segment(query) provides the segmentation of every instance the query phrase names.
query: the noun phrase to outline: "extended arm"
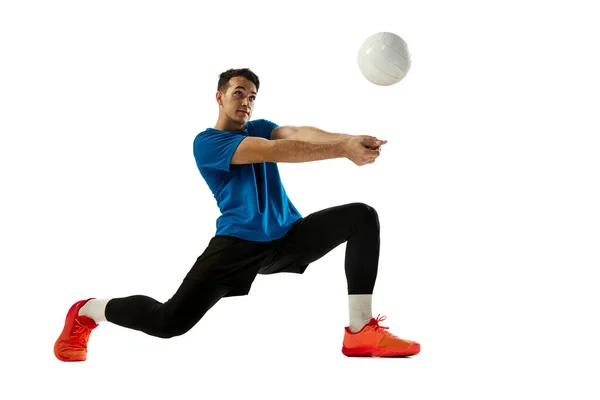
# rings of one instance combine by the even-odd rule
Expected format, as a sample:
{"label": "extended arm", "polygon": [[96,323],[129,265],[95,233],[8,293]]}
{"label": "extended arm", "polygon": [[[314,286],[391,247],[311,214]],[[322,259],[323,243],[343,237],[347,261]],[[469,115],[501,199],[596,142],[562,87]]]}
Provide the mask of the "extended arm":
{"label": "extended arm", "polygon": [[347,158],[359,166],[372,163],[380,155],[379,147],[387,142],[372,137],[364,136],[353,136],[348,139],[335,142],[313,143],[290,139],[270,140],[258,137],[246,137],[241,141],[231,159],[230,164],[246,164],[268,162],[282,162],[295,163],[315,161],[338,158]]}
{"label": "extended arm", "polygon": [[271,137],[272,140],[288,139],[314,143],[334,143],[350,139],[352,135],[328,132],[315,127],[307,126],[280,126],[272,130]]}
{"label": "extended arm", "polygon": [[243,164],[267,162],[287,162],[291,163],[306,162],[346,157],[347,150],[344,142],[322,143],[312,143],[289,139],[273,140],[269,140],[257,137],[247,137],[242,140],[232,158],[231,164]]}

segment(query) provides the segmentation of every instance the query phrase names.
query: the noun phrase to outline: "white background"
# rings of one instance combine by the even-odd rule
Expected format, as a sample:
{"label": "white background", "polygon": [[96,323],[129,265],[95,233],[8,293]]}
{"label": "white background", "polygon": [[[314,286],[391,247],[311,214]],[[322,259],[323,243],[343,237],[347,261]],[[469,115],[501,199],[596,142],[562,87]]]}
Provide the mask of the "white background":
{"label": "white background", "polygon": [[[99,2],[3,2],[0,8],[0,131],[1,215],[2,381],[0,398],[179,399],[301,399],[320,395],[330,398],[467,399],[598,398],[598,290],[600,199],[598,22],[589,2],[501,1],[370,1],[349,5],[347,1],[255,2],[229,1],[210,6],[199,2],[111,1]],[[218,74],[231,67],[251,67],[262,80],[254,118],[268,118],[279,124],[313,125],[333,132],[369,134],[389,140],[376,164],[359,168],[346,159],[279,166],[290,198],[303,214],[346,202],[363,201],[377,208],[381,222],[381,260],[373,307],[394,334],[421,342],[422,354],[408,359],[349,359],[340,354],[343,328],[348,322],[343,245],[312,265],[305,275],[258,276],[249,296],[222,300],[190,333],[167,341],[105,323],[93,332],[86,363],[60,363],[51,350],[70,304],[80,299],[145,294],[165,302],[213,236],[218,209],[194,162],[191,143],[198,132],[216,123],[218,108],[214,97]],[[383,30],[403,36],[412,52],[412,69],[403,81],[393,87],[377,87],[364,80],[356,65],[356,53],[365,38]]]}

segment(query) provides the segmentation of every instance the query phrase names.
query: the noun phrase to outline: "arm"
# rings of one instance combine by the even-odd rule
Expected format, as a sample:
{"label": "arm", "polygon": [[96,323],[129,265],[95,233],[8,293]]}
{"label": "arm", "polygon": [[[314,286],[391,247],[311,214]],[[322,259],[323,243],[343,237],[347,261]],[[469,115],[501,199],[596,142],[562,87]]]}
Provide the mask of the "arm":
{"label": "arm", "polygon": [[315,161],[338,158],[343,158],[347,156],[347,147],[345,141],[322,143],[312,143],[291,139],[269,140],[258,137],[246,137],[241,142],[237,148],[231,160],[231,164],[244,164],[268,162],[284,162],[295,163]]}
{"label": "arm", "polygon": [[333,143],[347,140],[352,137],[352,135],[327,132],[318,128],[307,126],[280,126],[272,130],[271,137],[272,140],[285,139],[291,139],[304,142],[319,143]]}

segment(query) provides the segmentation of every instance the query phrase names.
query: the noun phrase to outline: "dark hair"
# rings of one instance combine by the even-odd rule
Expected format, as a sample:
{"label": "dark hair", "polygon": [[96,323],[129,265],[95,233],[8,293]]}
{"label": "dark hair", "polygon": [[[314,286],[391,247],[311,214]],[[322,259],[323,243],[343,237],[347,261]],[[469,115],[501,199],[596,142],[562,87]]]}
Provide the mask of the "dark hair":
{"label": "dark hair", "polygon": [[224,72],[219,75],[218,86],[218,90],[223,92],[227,89],[230,79],[234,77],[240,76],[245,78],[252,82],[256,86],[256,90],[258,91],[260,83],[257,75],[248,68],[241,68],[239,69],[230,69]]}

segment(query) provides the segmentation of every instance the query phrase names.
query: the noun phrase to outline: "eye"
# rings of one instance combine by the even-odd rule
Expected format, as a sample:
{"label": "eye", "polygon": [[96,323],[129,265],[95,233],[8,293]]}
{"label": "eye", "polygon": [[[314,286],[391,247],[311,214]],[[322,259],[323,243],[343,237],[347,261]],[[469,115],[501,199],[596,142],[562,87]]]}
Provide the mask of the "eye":
{"label": "eye", "polygon": [[256,97],[255,96],[251,96],[250,99],[251,101],[255,101],[256,99]]}

